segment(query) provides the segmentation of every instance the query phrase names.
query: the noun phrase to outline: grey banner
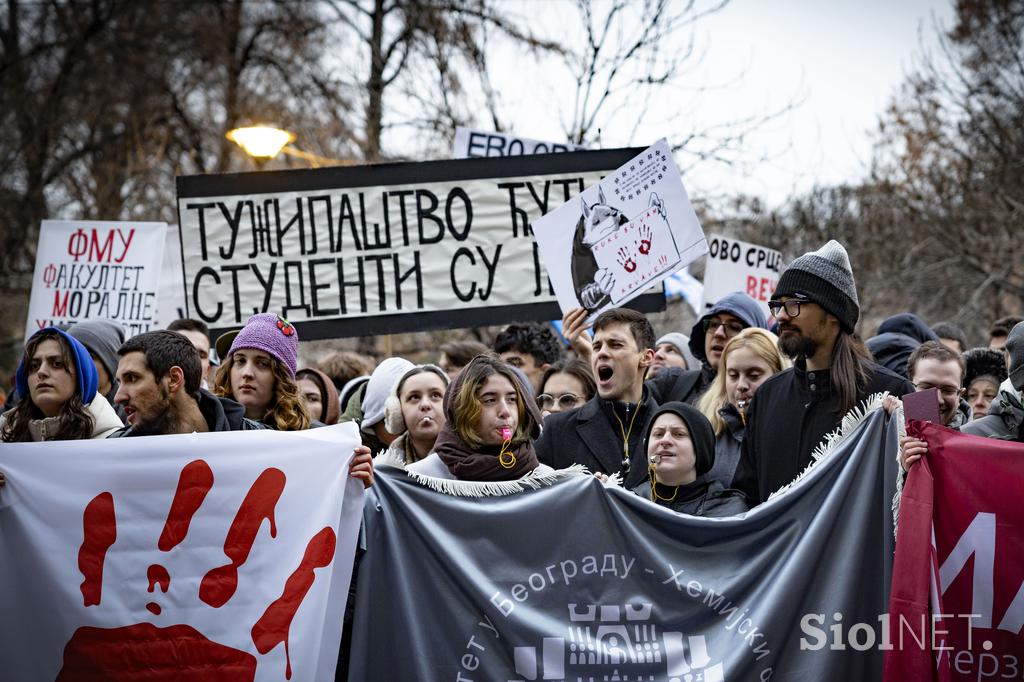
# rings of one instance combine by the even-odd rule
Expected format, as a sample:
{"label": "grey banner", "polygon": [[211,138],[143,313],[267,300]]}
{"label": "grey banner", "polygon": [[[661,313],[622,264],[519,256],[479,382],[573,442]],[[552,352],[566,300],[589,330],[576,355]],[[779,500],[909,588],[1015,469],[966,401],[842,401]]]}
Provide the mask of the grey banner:
{"label": "grey banner", "polygon": [[[883,615],[887,609],[893,550],[890,504],[895,484],[895,430],[880,409],[867,419],[807,476],[787,492],[744,516],[722,520],[679,516],[621,489],[607,489],[591,477],[574,477],[547,488],[502,498],[455,498],[428,490],[394,469],[381,468],[365,509],[367,551],[360,565],[351,657],[350,680],[559,680],[589,682],[656,680],[719,682],[726,680],[872,680],[881,678]],[[849,628],[861,623],[851,645]]]}

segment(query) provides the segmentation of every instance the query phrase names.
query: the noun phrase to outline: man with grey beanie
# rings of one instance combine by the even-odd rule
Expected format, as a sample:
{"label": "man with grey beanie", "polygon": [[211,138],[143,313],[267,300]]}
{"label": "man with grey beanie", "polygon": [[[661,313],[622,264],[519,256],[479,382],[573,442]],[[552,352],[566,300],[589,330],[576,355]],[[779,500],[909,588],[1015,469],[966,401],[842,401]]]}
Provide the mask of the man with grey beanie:
{"label": "man with grey beanie", "polygon": [[757,391],[747,412],[747,429],[733,486],[742,490],[753,504],[758,504],[775,491],[795,479],[811,461],[813,451],[828,433],[836,429],[847,412],[874,394],[886,391],[898,397],[916,390],[908,380],[875,363],[855,329],[860,310],[852,269],[846,249],[833,239],[821,248],[795,259],[781,276],[769,306],[779,325],[779,349],[794,360],[794,366],[769,378]]}
{"label": "man with grey beanie", "polygon": [[1019,442],[1024,442],[1024,379],[1024,322],[1019,322],[1012,328],[1006,338],[1005,348],[1009,361],[1009,376],[1001,385],[997,396],[990,406],[988,415],[970,422],[960,429],[964,433]]}

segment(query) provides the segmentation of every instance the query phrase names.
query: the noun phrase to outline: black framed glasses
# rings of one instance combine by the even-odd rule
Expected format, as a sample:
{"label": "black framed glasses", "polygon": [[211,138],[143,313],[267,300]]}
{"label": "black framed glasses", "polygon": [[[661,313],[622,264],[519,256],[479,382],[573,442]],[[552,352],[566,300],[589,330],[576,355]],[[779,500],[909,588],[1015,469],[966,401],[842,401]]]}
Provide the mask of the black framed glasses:
{"label": "black framed glasses", "polygon": [[536,399],[539,407],[541,410],[549,409],[557,403],[562,410],[567,410],[572,409],[584,402],[583,398],[571,392],[562,394],[557,397],[546,393],[538,395]]}
{"label": "black framed glasses", "polygon": [[789,299],[785,301],[769,301],[768,307],[773,317],[778,317],[779,311],[784,309],[788,317],[792,318],[799,317],[801,305],[805,303],[810,303],[811,301],[796,299]]}

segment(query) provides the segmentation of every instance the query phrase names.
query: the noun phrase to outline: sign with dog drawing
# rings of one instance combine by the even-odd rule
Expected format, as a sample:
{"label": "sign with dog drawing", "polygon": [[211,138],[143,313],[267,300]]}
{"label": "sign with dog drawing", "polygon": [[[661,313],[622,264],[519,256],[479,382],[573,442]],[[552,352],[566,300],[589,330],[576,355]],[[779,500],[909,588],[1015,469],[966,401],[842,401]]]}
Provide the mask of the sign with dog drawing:
{"label": "sign with dog drawing", "polygon": [[535,237],[562,311],[582,307],[588,310],[590,321],[605,309],[623,305],[653,285],[685,267],[708,251],[707,243],[666,142],[663,138],[593,186],[533,223]]}

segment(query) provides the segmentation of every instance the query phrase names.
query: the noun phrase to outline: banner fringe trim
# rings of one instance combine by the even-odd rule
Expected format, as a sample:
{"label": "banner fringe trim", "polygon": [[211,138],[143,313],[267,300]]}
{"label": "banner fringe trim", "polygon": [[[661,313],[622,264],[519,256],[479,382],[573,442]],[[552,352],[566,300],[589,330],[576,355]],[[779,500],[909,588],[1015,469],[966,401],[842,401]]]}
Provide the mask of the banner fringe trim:
{"label": "banner fringe trim", "polygon": [[863,423],[876,411],[882,408],[884,397],[890,394],[886,391],[869,396],[858,405],[851,409],[842,419],[839,426],[833,431],[827,434],[812,452],[810,462],[801,473],[789,483],[781,487],[770,495],[765,502],[769,502],[773,499],[779,497],[806,478],[817,468],[829,459],[839,446],[847,440],[859,426]]}
{"label": "banner fringe trim", "polygon": [[542,473],[532,472],[516,480],[508,481],[465,481],[454,479],[445,479],[422,474],[405,469],[405,473],[414,481],[437,492],[460,497],[487,497],[512,495],[530,489],[537,489],[551,485],[561,479],[573,476],[590,475],[589,470],[583,465],[576,464],[563,469],[549,471]]}

